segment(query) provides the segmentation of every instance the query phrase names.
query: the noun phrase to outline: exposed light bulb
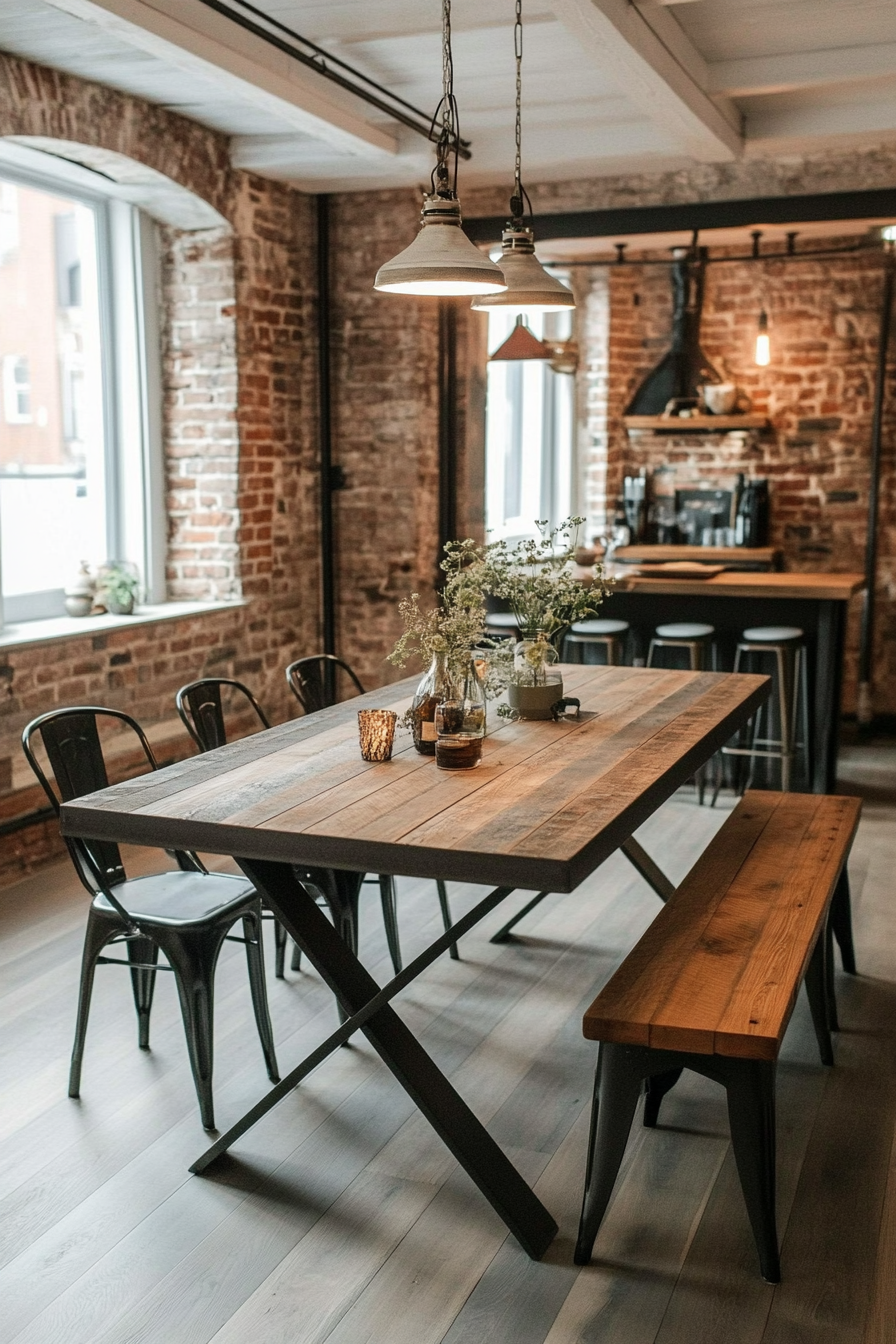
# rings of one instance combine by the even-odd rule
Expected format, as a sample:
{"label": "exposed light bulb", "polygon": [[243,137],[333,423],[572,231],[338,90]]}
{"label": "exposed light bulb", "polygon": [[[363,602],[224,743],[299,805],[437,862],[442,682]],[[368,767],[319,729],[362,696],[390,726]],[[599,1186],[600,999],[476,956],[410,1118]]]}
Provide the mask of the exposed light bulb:
{"label": "exposed light bulb", "polygon": [[766,311],[761,310],[759,317],[755,348],[755,364],[762,367],[770,365],[770,342],[768,332],[768,321]]}

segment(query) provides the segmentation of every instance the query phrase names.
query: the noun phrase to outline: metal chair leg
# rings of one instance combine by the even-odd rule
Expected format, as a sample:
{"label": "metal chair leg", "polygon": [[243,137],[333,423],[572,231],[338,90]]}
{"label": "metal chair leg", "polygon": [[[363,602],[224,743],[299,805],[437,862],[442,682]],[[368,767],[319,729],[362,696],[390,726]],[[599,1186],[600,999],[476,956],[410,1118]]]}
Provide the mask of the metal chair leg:
{"label": "metal chair leg", "polygon": [[285,957],[287,938],[286,932],[279,920],[274,919],[275,961],[275,977],[279,979],[285,979]]}
{"label": "metal chair leg", "polygon": [[609,1203],[624,1153],[641,1090],[642,1076],[640,1069],[626,1059],[626,1047],[601,1042],[596,1070],[584,1198],[574,1259],[576,1264],[583,1265],[590,1261],[594,1242],[602,1219]]}
{"label": "metal chair leg", "polygon": [[383,918],[388,948],[395,973],[398,974],[402,968],[402,962],[397,918],[396,897],[394,879],[391,875],[379,874],[378,879],[380,889]]}
{"label": "metal chair leg", "polygon": [[183,1018],[189,1057],[198,1099],[203,1128],[215,1129],[212,1091],[214,976],[217,960],[230,925],[224,923],[195,930],[181,927],[173,931],[158,925],[157,932],[159,945],[174,971]]}
{"label": "metal chair leg", "polygon": [[255,1018],[269,1079],[274,1083],[279,1082],[279,1073],[276,1058],[272,1026],[270,1018],[266,984],[263,951],[261,906],[259,902],[257,914],[243,916],[243,924],[249,980]]}
{"label": "metal chair leg", "polygon": [[[446,932],[450,929],[453,922],[448,899],[446,884],[442,879],[437,879],[436,883],[439,902],[444,928]],[[452,960],[460,960],[458,944],[454,941],[449,948],[449,955]]]}
{"label": "metal chair leg", "polygon": [[129,938],[126,945],[128,958],[131,963],[143,963],[143,966],[132,966],[130,973],[131,977],[133,994],[138,1017],[138,1039],[139,1049],[149,1050],[149,1037],[150,1015],[157,972],[145,968],[147,964],[155,964],[158,960],[158,947],[150,938]]}
{"label": "metal chair leg", "polygon": [[68,1095],[76,1099],[80,1094],[81,1070],[91,998],[97,960],[103,949],[122,929],[118,920],[106,920],[91,908],[88,918],[82,957],[75,1036],[70,1066]]}

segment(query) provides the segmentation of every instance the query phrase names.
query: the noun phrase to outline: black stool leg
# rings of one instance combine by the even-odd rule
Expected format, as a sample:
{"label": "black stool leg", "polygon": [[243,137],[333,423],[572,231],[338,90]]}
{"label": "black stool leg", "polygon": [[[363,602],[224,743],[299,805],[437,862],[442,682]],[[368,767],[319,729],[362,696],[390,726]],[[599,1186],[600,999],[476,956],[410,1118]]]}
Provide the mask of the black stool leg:
{"label": "black stool leg", "polygon": [[275,1052],[272,1026],[269,1013],[265,976],[263,952],[261,907],[259,902],[257,913],[244,915],[243,924],[249,980],[255,1018],[269,1078],[274,1084],[280,1080]]}
{"label": "black stool leg", "polygon": [[590,1261],[595,1238],[610,1199],[625,1149],[641,1089],[642,1070],[631,1062],[624,1046],[601,1042],[596,1070],[584,1198],[574,1259],[576,1264],[584,1265]]}
{"label": "black stool leg", "polygon": [[80,1095],[80,1081],[84,1047],[97,959],[108,942],[123,930],[117,916],[114,922],[103,918],[92,907],[89,913],[82,956],[75,1038],[70,1066],[68,1096],[76,1098]]}
{"label": "black stool leg", "polygon": [[830,915],[832,930],[840,949],[843,968],[846,972],[853,975],[857,974],[852,926],[850,891],[848,875],[845,867],[840,876],[832,901]]}
{"label": "black stool leg", "polygon": [[[444,928],[446,932],[450,929],[453,922],[448,899],[446,884],[443,880],[437,879],[436,883],[439,902]],[[450,959],[460,960],[457,942],[450,944],[449,951]]]}
{"label": "black stool leg", "polygon": [[734,1060],[725,1082],[733,1151],[758,1252],[762,1277],[769,1283],[780,1283],[780,1265],[775,1214],[775,1063],[770,1061]]}
{"label": "black stool leg", "polygon": [[650,1077],[645,1080],[645,1098],[643,1118],[644,1127],[654,1127],[657,1122],[662,1099],[675,1085],[681,1076],[683,1068],[676,1068]]}
{"label": "black stool leg", "polygon": [[388,948],[395,973],[398,974],[402,968],[402,961],[397,919],[396,894],[394,880],[392,876],[384,874],[379,874],[378,879],[380,889],[383,918]]}
{"label": "black stool leg", "polygon": [[819,935],[805,974],[805,984],[822,1064],[832,1066],[834,1061],[830,1031],[831,1013],[829,1002],[830,991],[827,974],[828,933],[825,928]]}
{"label": "black stool leg", "polygon": [[825,976],[826,998],[828,1029],[832,1032],[839,1032],[840,1028],[838,1017],[835,981],[834,943],[831,923],[829,914],[824,930],[825,944]]}
{"label": "black stool leg", "polygon": [[[139,1049],[149,1050],[149,1036],[150,1014],[157,972],[133,965],[130,972],[133,994],[138,1017],[138,1039]],[[156,964],[158,959],[158,947],[151,939],[140,937],[128,939],[126,946],[129,961],[134,963]]]}

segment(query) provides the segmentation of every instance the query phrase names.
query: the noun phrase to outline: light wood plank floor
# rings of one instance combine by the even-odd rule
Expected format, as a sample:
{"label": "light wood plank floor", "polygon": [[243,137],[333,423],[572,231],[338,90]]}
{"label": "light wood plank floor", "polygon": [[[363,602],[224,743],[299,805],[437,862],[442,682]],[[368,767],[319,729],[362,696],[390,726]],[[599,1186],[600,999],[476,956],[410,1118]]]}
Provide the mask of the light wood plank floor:
{"label": "light wood plank floor", "polygon": [[[844,787],[868,799],[851,868],[860,978],[838,977],[842,1026],[835,1070],[820,1067],[804,1002],[795,1013],[779,1071],[779,1205],[784,1281],[776,1290],[760,1281],[729,1144],[722,1091],[689,1074],[665,1102],[661,1127],[634,1129],[619,1185],[588,1268],[570,1263],[580,1196],[594,1046],[581,1038],[581,1011],[656,913],[656,899],[621,857],[613,858],[573,896],[553,896],[525,921],[519,942],[498,948],[486,939],[525,897],[516,894],[462,943],[463,961],[441,960],[399,998],[399,1009],[562,1224],[560,1235],[540,1265],[527,1260],[363,1040],[340,1051],[244,1138],[210,1178],[189,1177],[186,1166],[204,1147],[171,977],[159,977],[150,1053],[139,1052],[127,976],[109,967],[98,972],[80,1102],[67,1099],[66,1082],[86,897],[65,865],[57,865],[0,894],[0,1342],[40,1344],[482,1344],[896,1344],[896,912],[892,898],[896,856],[896,746],[881,742],[844,753]],[[266,1088],[241,949],[227,945],[217,981],[216,1100],[219,1125],[232,1123]],[[281,1069],[295,1064],[335,1023],[332,999],[308,968],[269,987]],[[724,817],[681,793],[638,836],[672,877],[681,877]],[[407,959],[440,928],[433,883],[400,881],[401,926]],[[389,974],[376,894],[371,888],[362,928],[365,961],[380,980]],[[458,913],[472,904],[478,890],[454,886],[451,897]]]}

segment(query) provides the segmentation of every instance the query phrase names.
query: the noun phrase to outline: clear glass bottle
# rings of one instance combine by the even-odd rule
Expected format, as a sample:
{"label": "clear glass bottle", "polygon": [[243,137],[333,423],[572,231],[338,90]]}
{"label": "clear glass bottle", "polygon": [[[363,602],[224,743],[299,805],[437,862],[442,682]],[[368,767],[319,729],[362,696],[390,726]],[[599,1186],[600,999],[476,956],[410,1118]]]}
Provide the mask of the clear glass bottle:
{"label": "clear glass bottle", "polygon": [[413,718],[413,740],[416,750],[422,754],[435,756],[437,734],[435,715],[438,704],[455,696],[457,688],[449,672],[445,653],[435,653],[429,669],[419,683],[412,702]]}

